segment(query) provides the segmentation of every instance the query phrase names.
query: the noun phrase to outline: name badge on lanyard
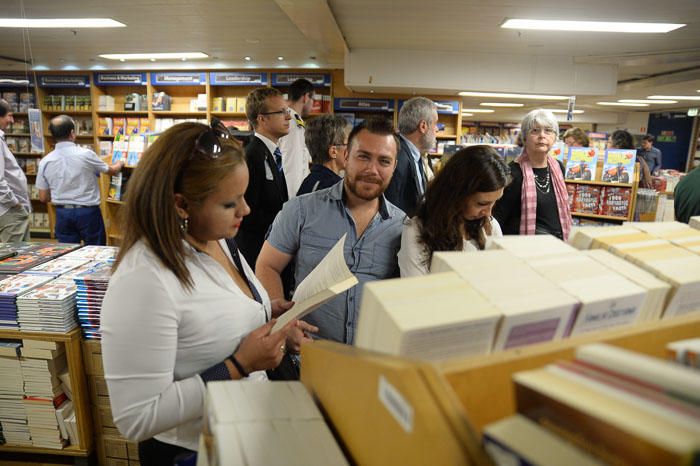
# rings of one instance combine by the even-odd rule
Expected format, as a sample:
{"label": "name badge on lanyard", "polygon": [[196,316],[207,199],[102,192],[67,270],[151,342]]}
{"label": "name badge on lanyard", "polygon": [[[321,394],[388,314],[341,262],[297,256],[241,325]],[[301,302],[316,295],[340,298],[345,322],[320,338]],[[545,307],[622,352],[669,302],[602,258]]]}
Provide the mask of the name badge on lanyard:
{"label": "name badge on lanyard", "polygon": [[269,181],[275,180],[274,179],[273,173],[270,166],[269,161],[265,160],[264,167],[265,165],[265,179]]}

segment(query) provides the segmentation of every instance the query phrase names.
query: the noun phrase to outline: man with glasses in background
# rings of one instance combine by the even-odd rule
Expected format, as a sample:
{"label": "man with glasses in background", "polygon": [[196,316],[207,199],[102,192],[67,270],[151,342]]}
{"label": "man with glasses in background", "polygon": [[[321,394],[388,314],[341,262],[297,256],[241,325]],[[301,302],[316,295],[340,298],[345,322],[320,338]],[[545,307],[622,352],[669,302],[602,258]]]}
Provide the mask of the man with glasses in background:
{"label": "man with glasses in background", "polygon": [[277,89],[264,87],[253,90],[246,98],[246,116],[254,130],[254,136],[245,149],[250,182],[244,196],[252,212],[243,219],[237,238],[237,243],[247,262],[253,267],[256,261],[269,227],[284,203],[289,199],[282,161],[286,154],[280,150],[279,139],[289,133],[290,117],[284,97]]}
{"label": "man with glasses in background", "polygon": [[308,116],[312,109],[314,101],[314,88],[312,83],[306,79],[301,78],[294,81],[288,89],[288,112],[291,118],[289,134],[281,138],[279,142],[280,148],[283,154],[283,169],[287,185],[288,195],[290,199],[295,196],[303,180],[310,173],[309,166],[311,158],[305,142],[305,124],[304,119]]}

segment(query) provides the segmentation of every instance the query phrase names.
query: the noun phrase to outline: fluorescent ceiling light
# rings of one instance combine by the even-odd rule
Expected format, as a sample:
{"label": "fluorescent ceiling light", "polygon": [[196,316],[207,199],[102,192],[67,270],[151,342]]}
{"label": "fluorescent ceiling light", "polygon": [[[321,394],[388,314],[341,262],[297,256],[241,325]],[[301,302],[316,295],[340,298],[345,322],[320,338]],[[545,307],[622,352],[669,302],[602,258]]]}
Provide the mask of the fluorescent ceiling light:
{"label": "fluorescent ceiling light", "polygon": [[463,110],[462,108],[462,113],[492,113],[495,111],[492,109],[483,109],[475,108],[477,109],[468,108],[464,108]]}
{"label": "fluorescent ceiling light", "polygon": [[[567,109],[541,109],[547,111],[554,113],[565,114],[569,113]],[[583,114],[585,110],[577,110],[579,109],[571,111],[574,114]]]}
{"label": "fluorescent ceiling light", "polygon": [[568,100],[569,96],[545,95],[510,93],[477,92],[465,91],[459,93],[460,96],[477,97],[491,97],[498,98],[521,99],[552,100]]}
{"label": "fluorescent ceiling light", "polygon": [[500,28],[516,29],[563,31],[598,32],[641,33],[666,33],[685,26],[685,24],[645,22],[638,23],[630,22],[585,21],[553,20],[523,19],[509,19],[502,24]]}
{"label": "fluorescent ceiling light", "polygon": [[700,96],[694,96],[672,95],[652,95],[647,97],[648,99],[661,100],[665,99],[682,100],[700,100]]}
{"label": "fluorescent ceiling light", "polygon": [[66,18],[44,19],[3,18],[0,18],[0,27],[11,28],[104,28],[127,27],[124,24],[109,18]]}
{"label": "fluorescent ceiling light", "polygon": [[619,99],[618,102],[627,103],[638,103],[661,104],[674,104],[679,102],[675,100],[665,100],[645,99]]}
{"label": "fluorescent ceiling light", "polygon": [[99,57],[112,60],[135,60],[176,59],[180,59],[184,58],[189,59],[206,58],[210,57],[206,54],[201,52],[178,52],[176,53],[144,53],[122,54],[101,54]]}
{"label": "fluorescent ceiling light", "polygon": [[484,102],[479,104],[480,106],[484,106],[489,107],[489,106],[496,107],[522,107],[525,105],[521,103],[498,103]]}
{"label": "fluorescent ceiling light", "polygon": [[618,106],[639,107],[648,107],[649,105],[650,104],[640,103],[634,103],[612,102],[598,102],[595,104],[605,106]]}
{"label": "fluorescent ceiling light", "polygon": [[461,115],[464,116],[473,116],[473,113],[468,113],[462,112]]}

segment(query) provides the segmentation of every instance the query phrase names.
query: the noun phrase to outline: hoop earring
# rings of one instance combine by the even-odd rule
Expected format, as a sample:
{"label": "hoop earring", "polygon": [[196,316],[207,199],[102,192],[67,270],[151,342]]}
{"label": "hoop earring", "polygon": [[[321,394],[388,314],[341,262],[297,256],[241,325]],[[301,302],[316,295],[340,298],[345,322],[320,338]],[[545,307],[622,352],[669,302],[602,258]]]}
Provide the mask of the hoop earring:
{"label": "hoop earring", "polygon": [[179,227],[182,234],[184,235],[188,233],[189,223],[189,219],[187,218],[183,218],[185,219],[181,219],[181,221]]}

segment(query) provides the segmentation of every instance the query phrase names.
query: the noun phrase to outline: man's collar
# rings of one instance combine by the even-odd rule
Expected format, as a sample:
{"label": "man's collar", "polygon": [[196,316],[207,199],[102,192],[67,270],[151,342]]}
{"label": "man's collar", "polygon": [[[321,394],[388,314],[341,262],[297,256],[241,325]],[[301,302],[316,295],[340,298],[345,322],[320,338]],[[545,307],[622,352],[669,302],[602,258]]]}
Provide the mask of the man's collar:
{"label": "man's collar", "polygon": [[74,146],[75,144],[75,142],[71,141],[60,141],[62,142],[58,142],[55,144],[55,148],[61,148],[65,147]]}
{"label": "man's collar", "polygon": [[269,138],[260,133],[256,132],[255,131],[255,136],[259,138],[266,146],[269,149],[270,153],[274,153],[276,148],[278,148],[278,144],[274,142]]}
{"label": "man's collar", "polygon": [[405,136],[402,134],[400,134],[402,141],[406,143],[409,150],[410,151],[413,158],[416,162],[420,160],[420,156],[421,156],[420,152],[417,146],[410,140]]}

